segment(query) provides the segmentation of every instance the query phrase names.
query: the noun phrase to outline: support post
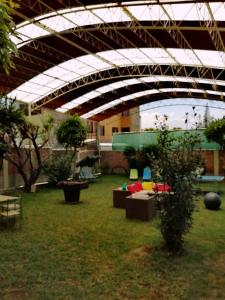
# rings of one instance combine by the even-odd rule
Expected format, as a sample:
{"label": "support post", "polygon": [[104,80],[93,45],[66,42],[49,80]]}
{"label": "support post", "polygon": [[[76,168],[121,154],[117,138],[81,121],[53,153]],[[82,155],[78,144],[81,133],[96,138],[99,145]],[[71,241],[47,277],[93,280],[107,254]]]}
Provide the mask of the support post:
{"label": "support post", "polygon": [[219,175],[219,152],[220,151],[217,150],[213,151],[214,165],[214,175],[217,176]]}
{"label": "support post", "polygon": [[96,131],[96,138],[97,150],[99,158],[98,163],[100,168],[100,127],[99,122],[97,122]]}
{"label": "support post", "polygon": [[9,180],[8,165],[8,161],[4,159],[3,160],[3,191],[8,190],[9,188]]}

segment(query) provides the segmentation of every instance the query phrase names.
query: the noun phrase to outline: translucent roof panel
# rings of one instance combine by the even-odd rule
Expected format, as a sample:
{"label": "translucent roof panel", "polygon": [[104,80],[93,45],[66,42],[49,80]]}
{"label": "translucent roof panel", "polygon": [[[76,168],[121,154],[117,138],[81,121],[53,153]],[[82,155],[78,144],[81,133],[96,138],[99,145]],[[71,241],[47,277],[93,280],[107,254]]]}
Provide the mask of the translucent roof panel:
{"label": "translucent roof panel", "polygon": [[[68,103],[61,106],[61,108],[66,109],[68,110],[76,107],[83,103],[84,103],[89,100],[102,95],[105,93],[116,90],[117,89],[131,85],[133,85],[143,83],[158,82],[162,81],[171,82],[177,81],[182,82],[188,82],[192,83],[197,82],[201,83],[201,82],[202,81],[198,79],[184,77],[160,76],[154,77],[156,76],[149,76],[147,77],[141,77],[137,79],[132,79],[124,80],[107,85],[106,85],[86,94],[75,99]],[[213,82],[209,80],[203,80],[202,84],[203,83],[211,84]],[[225,85],[225,82],[223,82],[223,85]],[[124,97],[129,97],[130,96],[126,96]]]}
{"label": "translucent roof panel", "polygon": [[[79,61],[83,63],[89,67],[92,67],[93,69],[100,70],[100,69],[102,70],[111,66],[110,64],[102,60],[101,59],[98,55],[101,56],[101,52],[96,55],[91,54],[89,55],[85,55],[78,58],[76,59]],[[103,51],[102,53],[104,53]],[[79,73],[79,70],[78,71]]]}
{"label": "translucent roof panel", "polygon": [[99,17],[99,18],[105,22],[109,23],[116,22],[124,22],[129,21],[131,20],[121,7],[113,7],[111,8],[102,8],[93,10],[93,13]]}
{"label": "translucent roof panel", "polygon": [[201,58],[201,60],[205,66],[222,68],[225,67],[225,56],[224,52],[220,51],[216,51],[198,50],[194,50],[197,56]]}
{"label": "translucent roof panel", "polygon": [[129,7],[129,10],[134,17],[138,20],[142,21],[151,20],[160,20],[164,19],[165,20],[169,20],[169,19],[165,14],[162,8],[163,7],[161,7],[157,5],[137,5]]}
{"label": "translucent roof panel", "polygon": [[[166,97],[166,93],[170,92],[173,93],[181,92],[190,93],[199,93],[204,94],[202,93],[208,92],[200,89],[177,88],[166,88],[158,90],[154,89],[148,90],[142,92],[134,93],[127,96],[123,97],[120,98],[110,102],[85,114],[81,115],[82,118],[89,118],[93,116],[117,105],[130,100],[141,97],[153,94],[161,93],[165,93]],[[210,95],[211,94],[220,95],[225,96],[225,93],[212,91],[209,91]]]}
{"label": "translucent roof panel", "polygon": [[211,19],[209,14],[208,11],[207,7],[205,3],[201,3],[201,8],[204,12],[204,15],[202,15],[199,11],[199,6],[195,3],[185,3],[181,4],[176,4],[164,5],[164,7],[167,13],[170,17],[170,19],[175,20],[182,21],[180,20],[189,21],[205,20],[209,20]]}
{"label": "translucent roof panel", "polygon": [[41,20],[41,24],[43,24],[55,31],[59,32],[61,31],[68,30],[72,28],[76,27],[74,23],[68,20],[66,16],[54,16],[54,17],[43,19],[45,20]]}
{"label": "translucent roof panel", "polygon": [[[203,21],[212,20],[205,3],[187,3],[156,5],[146,5],[146,2],[142,2],[142,5],[132,5],[133,3],[126,3],[126,8],[129,12],[127,15],[121,6],[116,6],[113,2],[108,4],[95,6],[96,8],[89,6],[77,8],[72,8],[56,11],[55,13],[45,14],[36,18],[29,23],[28,21],[21,23],[15,28],[19,39],[15,40],[18,45],[22,42],[28,41],[31,39],[36,38],[50,34],[54,31],[59,32],[82,26],[87,26],[105,23],[127,22],[131,21],[129,14],[139,21],[164,21],[173,20],[182,21],[180,20],[189,21],[191,20],[196,21]],[[213,13],[213,19],[220,21],[225,21],[225,9],[223,1],[212,3],[210,3],[210,7]]]}
{"label": "translucent roof panel", "polygon": [[30,103],[30,102],[34,102],[37,99],[39,99],[39,95],[33,93],[31,94],[27,92],[24,92],[18,89],[13,91],[8,94],[8,97],[13,98],[15,98],[20,101]]}
{"label": "translucent roof panel", "polygon": [[182,49],[171,49],[169,48],[168,50],[171,55],[175,57],[178,63],[188,65],[197,64],[197,65],[201,64],[200,60],[198,60],[193,50],[187,49],[185,49],[185,51]]}
{"label": "translucent roof panel", "polygon": [[225,21],[225,6],[224,2],[214,2],[216,3],[211,3],[209,4],[213,14],[215,20],[221,21]]}
{"label": "translucent roof panel", "polygon": [[[37,101],[69,83],[77,80],[85,76],[87,76],[103,70],[108,70],[114,67],[119,67],[124,66],[121,62],[113,61],[112,56],[114,59],[118,55],[126,55],[128,61],[135,61],[129,65],[141,64],[146,66],[154,63],[138,49],[119,49],[121,50],[99,52],[95,55],[86,55],[69,60],[51,68],[40,74],[34,77],[27,82],[19,86],[16,90],[23,91],[27,91],[27,86],[31,83],[35,83],[40,85],[38,92],[39,97],[36,95],[30,98],[32,102]],[[222,59],[217,51],[194,50],[201,58],[204,62],[207,65],[223,68]],[[174,64],[173,60],[171,63],[165,61],[166,51],[162,49],[157,49],[147,48],[143,50],[154,59],[161,53],[163,56],[159,60],[158,64]],[[172,49],[168,50],[173,53],[173,55],[177,61],[185,50],[181,49],[179,51]],[[17,100],[25,101],[22,96]],[[190,65],[197,66],[194,64],[187,64]],[[33,93],[31,89],[29,93]]]}
{"label": "translucent roof panel", "polygon": [[31,39],[36,39],[34,38],[45,36],[49,34],[49,32],[36,25],[31,23],[19,28],[16,28],[16,32],[18,33],[18,37],[23,41],[25,41]]}

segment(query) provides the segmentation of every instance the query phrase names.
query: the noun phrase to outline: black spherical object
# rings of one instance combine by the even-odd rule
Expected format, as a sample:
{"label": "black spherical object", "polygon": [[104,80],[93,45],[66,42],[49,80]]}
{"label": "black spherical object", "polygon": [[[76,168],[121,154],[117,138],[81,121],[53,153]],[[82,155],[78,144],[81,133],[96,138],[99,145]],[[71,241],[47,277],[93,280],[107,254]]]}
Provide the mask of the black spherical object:
{"label": "black spherical object", "polygon": [[209,209],[213,210],[217,210],[219,209],[221,204],[221,200],[220,196],[216,193],[212,192],[207,193],[204,197],[204,203],[206,208]]}

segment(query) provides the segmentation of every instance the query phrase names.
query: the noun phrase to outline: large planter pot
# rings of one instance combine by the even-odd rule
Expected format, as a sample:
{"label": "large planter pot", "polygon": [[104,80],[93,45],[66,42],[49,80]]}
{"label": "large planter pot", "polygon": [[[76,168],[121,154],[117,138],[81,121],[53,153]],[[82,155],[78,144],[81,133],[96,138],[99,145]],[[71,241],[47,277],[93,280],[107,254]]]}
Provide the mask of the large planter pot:
{"label": "large planter pot", "polygon": [[80,192],[83,188],[84,189],[88,188],[89,183],[88,182],[72,181],[62,181],[58,183],[58,187],[62,188],[64,192],[65,201],[69,203],[78,203],[80,199]]}

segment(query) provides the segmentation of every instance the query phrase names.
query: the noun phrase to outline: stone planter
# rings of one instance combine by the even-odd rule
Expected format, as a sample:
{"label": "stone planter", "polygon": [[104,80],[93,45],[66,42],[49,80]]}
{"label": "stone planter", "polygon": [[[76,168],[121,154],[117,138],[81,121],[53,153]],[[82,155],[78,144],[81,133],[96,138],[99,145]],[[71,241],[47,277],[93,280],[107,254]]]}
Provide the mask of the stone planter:
{"label": "stone planter", "polygon": [[65,201],[69,203],[78,203],[80,198],[80,192],[83,188],[84,189],[88,188],[89,184],[88,182],[72,181],[74,180],[69,181],[69,180],[67,181],[62,181],[57,184],[57,186],[63,189],[64,193]]}

